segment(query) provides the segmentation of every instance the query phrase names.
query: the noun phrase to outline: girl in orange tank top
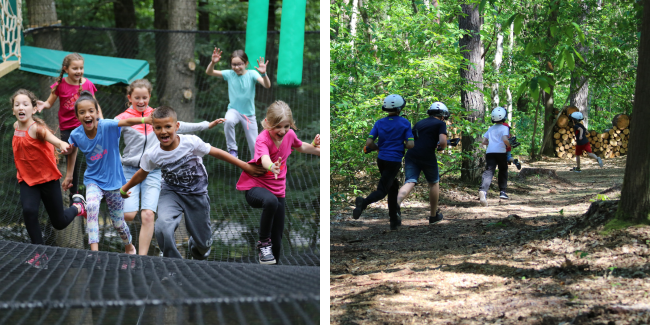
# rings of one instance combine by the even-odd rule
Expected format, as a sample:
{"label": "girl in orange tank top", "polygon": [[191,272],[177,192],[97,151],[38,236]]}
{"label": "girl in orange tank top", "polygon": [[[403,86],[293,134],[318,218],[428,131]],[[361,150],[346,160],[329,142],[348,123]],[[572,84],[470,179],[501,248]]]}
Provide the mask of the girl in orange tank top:
{"label": "girl in orange tank top", "polygon": [[[64,209],[62,199],[61,186],[59,180],[62,176],[57,167],[55,156],[54,147],[59,148],[64,155],[68,152],[69,145],[54,136],[43,120],[33,116],[37,100],[34,94],[28,90],[20,89],[11,98],[11,105],[13,113],[17,119],[14,125],[15,132],[12,141],[14,159],[17,170],[17,177],[20,187],[20,195],[26,228],[33,244],[44,244],[38,220],[38,209],[42,200],[53,227],[59,230],[63,229],[73,221],[76,216],[85,215],[85,202],[82,196],[78,194],[73,197],[73,203],[71,207]],[[37,253],[27,263],[35,267],[42,267],[47,265],[47,256]]]}

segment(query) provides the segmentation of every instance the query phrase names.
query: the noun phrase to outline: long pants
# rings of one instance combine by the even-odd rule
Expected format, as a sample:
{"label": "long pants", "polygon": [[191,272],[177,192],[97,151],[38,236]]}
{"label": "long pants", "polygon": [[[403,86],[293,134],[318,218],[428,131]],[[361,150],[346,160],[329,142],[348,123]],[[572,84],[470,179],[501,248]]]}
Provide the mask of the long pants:
{"label": "long pants", "polygon": [[25,182],[20,182],[20,197],[23,210],[23,215],[27,231],[31,239],[32,244],[44,244],[38,218],[40,203],[42,201],[51,221],[53,227],[58,230],[64,229],[74,220],[78,213],[77,208],[73,206],[66,209],[63,208],[61,186],[59,180],[54,180],[46,183],[28,186]]}
{"label": "long pants", "polygon": [[[78,190],[80,167],[79,159],[77,159],[73,168],[73,175],[72,186],[69,192],[70,203],[72,203],[72,195],[79,193]],[[61,140],[67,144],[71,133],[74,130],[60,130]],[[66,155],[66,164],[70,156]]]}
{"label": "long pants", "polygon": [[228,110],[225,116],[226,120],[224,123],[224,130],[226,138],[227,148],[229,150],[238,150],[235,135],[235,125],[241,123],[247,141],[250,154],[250,159],[253,159],[254,155],[254,150],[256,139],[258,135],[258,129],[255,115],[244,115],[233,109],[228,109]]}
{"label": "long pants", "polygon": [[162,189],[159,199],[158,210],[158,218],[155,224],[155,234],[156,238],[164,257],[183,258],[176,247],[175,235],[175,231],[178,227],[184,213],[186,227],[190,235],[189,246],[190,253],[194,259],[203,260],[209,256],[212,243],[212,235],[210,219],[210,202],[208,194],[196,195],[183,195],[166,189]]}
{"label": "long pants", "polygon": [[129,228],[124,219],[123,208],[124,201],[120,194],[119,189],[111,190],[104,190],[94,183],[86,184],[87,231],[90,244],[99,243],[99,232],[98,225],[99,209],[102,198],[105,198],[112,223],[119,235],[125,245],[133,243]]}
{"label": "long pants", "polygon": [[272,252],[276,260],[280,258],[282,237],[284,228],[285,212],[285,198],[277,197],[266,188],[254,187],[244,193],[247,202],[251,207],[263,209],[260,221],[259,240],[263,241],[270,238],[272,245]]}
{"label": "long pants", "polygon": [[487,193],[493,177],[497,166],[498,166],[499,170],[498,177],[498,184],[501,191],[506,191],[507,187],[508,170],[507,159],[507,153],[486,153],[486,169],[482,175],[482,183],[479,190]]}
{"label": "long pants", "polygon": [[377,189],[364,199],[363,208],[367,207],[368,205],[383,199],[384,197],[388,196],[388,200],[389,216],[391,220],[394,219],[399,211],[399,207],[397,203],[397,197],[399,189],[398,181],[396,177],[401,167],[401,162],[388,161],[377,158],[377,164],[381,175]]}

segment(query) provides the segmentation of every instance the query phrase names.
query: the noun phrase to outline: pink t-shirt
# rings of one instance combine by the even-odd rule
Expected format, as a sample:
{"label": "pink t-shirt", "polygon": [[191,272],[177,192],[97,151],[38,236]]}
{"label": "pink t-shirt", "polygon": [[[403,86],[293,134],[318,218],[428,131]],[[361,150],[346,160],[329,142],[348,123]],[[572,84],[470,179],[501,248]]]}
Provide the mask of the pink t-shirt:
{"label": "pink t-shirt", "polygon": [[[71,85],[66,82],[64,77],[54,93],[59,97],[60,108],[58,113],[60,130],[71,130],[81,125],[81,124],[75,115],[74,105],[79,96],[79,85]],[[82,90],[86,90],[94,94],[97,90],[94,84],[89,80],[87,79],[82,85]],[[56,83],[50,87],[53,88],[58,84]]]}
{"label": "pink t-shirt", "polygon": [[302,142],[297,137],[294,131],[290,129],[285,135],[279,148],[276,147],[267,129],[259,134],[256,141],[254,158],[248,163],[254,163],[261,166],[261,157],[268,154],[273,162],[277,161],[279,157],[282,157],[281,170],[276,180],[274,174],[270,171],[259,177],[252,177],[243,171],[236,186],[239,191],[249,190],[254,187],[260,187],[265,188],[278,197],[285,197],[287,168],[286,170],[286,162],[293,149],[293,148],[302,146]]}

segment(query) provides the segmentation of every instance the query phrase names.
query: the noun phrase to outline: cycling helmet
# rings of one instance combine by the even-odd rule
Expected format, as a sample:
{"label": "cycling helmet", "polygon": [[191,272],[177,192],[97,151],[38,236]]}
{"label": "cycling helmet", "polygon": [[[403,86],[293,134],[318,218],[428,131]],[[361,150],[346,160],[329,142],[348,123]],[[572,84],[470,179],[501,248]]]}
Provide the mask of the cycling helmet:
{"label": "cycling helmet", "polygon": [[391,94],[384,99],[383,103],[382,110],[388,112],[399,112],[405,107],[406,103],[403,97],[399,95],[395,94]]}
{"label": "cycling helmet", "polygon": [[501,107],[496,107],[496,108],[492,110],[491,115],[492,122],[495,123],[504,122],[506,118],[507,114],[507,112],[505,108]]}
{"label": "cycling helmet", "polygon": [[450,113],[446,105],[441,102],[434,102],[429,108],[427,112],[429,116],[440,117],[444,119],[448,118],[450,115]]}
{"label": "cycling helmet", "polygon": [[570,115],[570,117],[575,121],[582,121],[584,118],[582,113],[578,112],[575,112]]}

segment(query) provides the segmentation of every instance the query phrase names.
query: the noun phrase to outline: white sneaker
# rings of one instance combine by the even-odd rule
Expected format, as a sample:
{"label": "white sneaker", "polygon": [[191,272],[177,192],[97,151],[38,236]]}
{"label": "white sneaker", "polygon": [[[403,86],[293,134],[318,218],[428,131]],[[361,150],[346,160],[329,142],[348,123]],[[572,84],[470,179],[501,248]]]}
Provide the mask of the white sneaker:
{"label": "white sneaker", "polygon": [[486,197],[486,192],[482,191],[479,191],[479,196],[481,205],[485,207],[489,206],[488,205]]}

